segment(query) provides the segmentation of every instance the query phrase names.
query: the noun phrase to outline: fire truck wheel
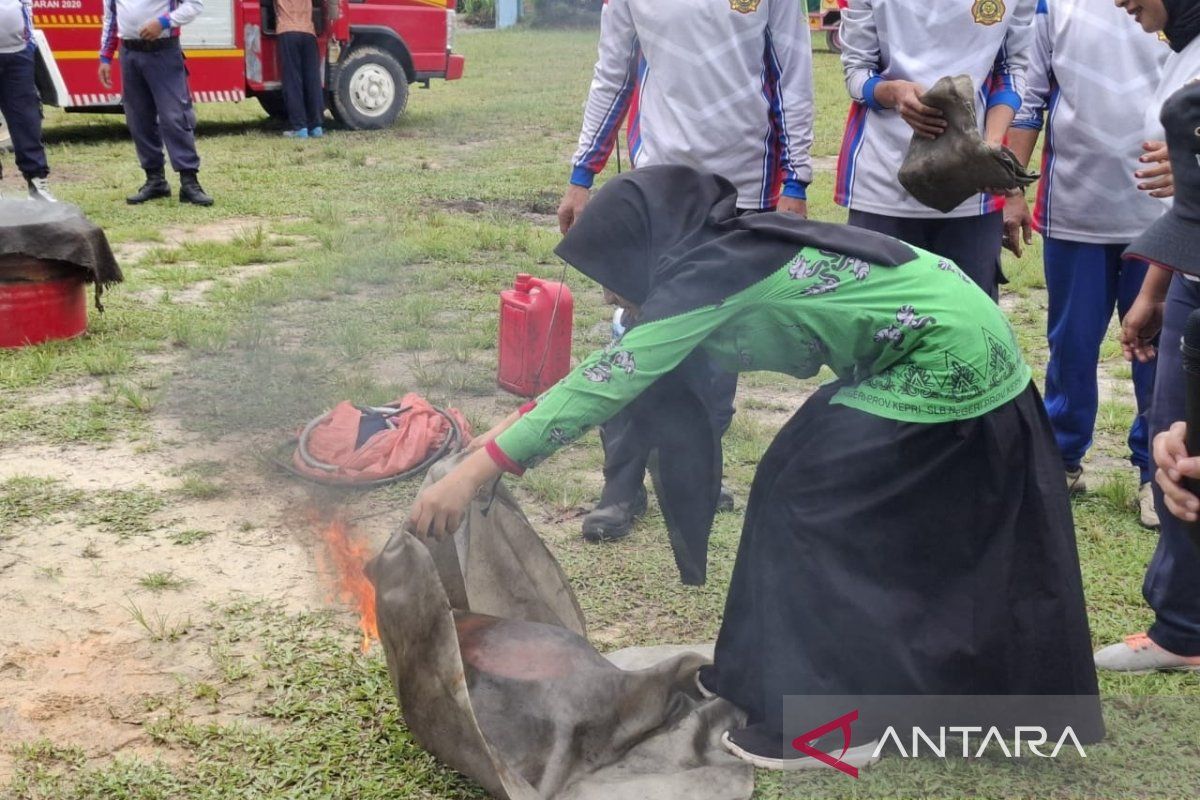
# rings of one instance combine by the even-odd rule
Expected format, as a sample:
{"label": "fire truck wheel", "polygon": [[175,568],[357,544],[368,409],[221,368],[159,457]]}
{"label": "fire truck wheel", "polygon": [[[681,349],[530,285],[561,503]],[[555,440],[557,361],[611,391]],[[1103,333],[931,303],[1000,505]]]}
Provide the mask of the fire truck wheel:
{"label": "fire truck wheel", "polygon": [[826,41],[829,51],[835,54],[840,54],[843,48],[839,28],[836,27],[827,31],[826,36]]}
{"label": "fire truck wheel", "polygon": [[408,99],[408,81],[404,69],[392,55],[383,50],[368,45],[351,49],[342,60],[338,72],[333,98],[334,113],[347,127],[357,130],[384,128],[391,125],[404,110]]}
{"label": "fire truck wheel", "polygon": [[11,150],[12,148],[11,138],[4,119],[2,115],[0,115],[0,152]]}

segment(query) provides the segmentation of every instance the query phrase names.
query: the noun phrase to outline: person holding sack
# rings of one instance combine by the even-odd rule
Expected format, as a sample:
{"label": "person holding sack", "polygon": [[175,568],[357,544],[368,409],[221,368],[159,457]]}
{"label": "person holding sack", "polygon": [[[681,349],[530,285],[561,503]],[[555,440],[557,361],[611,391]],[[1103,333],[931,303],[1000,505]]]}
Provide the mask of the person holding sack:
{"label": "person holding sack", "polygon": [[[755,766],[788,770],[821,764],[782,747],[784,695],[1095,695],[1097,691],[1069,501],[1049,423],[1012,329],[998,306],[952,262],[884,235],[774,212],[739,216],[736,188],[723,178],[682,167],[660,166],[637,169],[606,183],[556,249],[557,255],[602,286],[609,301],[625,308],[635,324],[613,345],[594,353],[535,402],[480,437],[480,448],[417,496],[405,525],[420,537],[452,534],[476,491],[506,471],[519,474],[648,392],[656,391],[687,356],[701,349],[726,369],[813,377],[824,364],[838,377],[805,402],[774,439],[755,473],[712,669],[698,675],[700,686],[745,710],[749,724],[724,735],[726,749]],[[718,491],[712,468],[698,461],[684,466],[697,477],[693,504],[715,508]],[[872,761],[873,743],[859,742],[842,760],[859,767]],[[1098,737],[1099,702],[1076,734]],[[668,395],[678,417],[704,419]]]}

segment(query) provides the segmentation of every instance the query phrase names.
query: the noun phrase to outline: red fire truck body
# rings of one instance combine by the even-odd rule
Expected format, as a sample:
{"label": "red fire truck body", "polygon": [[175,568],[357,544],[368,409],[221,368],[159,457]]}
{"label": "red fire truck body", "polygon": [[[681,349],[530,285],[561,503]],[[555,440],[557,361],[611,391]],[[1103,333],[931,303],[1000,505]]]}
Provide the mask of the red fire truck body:
{"label": "red fire truck body", "polygon": [[[435,78],[454,80],[463,76],[464,57],[453,53],[454,0],[312,0],[328,106],[335,117],[351,128],[364,129],[389,126],[404,109],[410,83],[426,83]],[[206,0],[201,16],[181,30],[182,42],[188,65],[190,87],[196,103],[237,101],[256,96],[271,116],[284,116],[276,48],[274,0]],[[112,90],[100,85],[97,68],[105,0],[34,0],[38,88],[45,103],[70,110],[91,111],[116,110],[120,103],[120,58],[114,61]]]}

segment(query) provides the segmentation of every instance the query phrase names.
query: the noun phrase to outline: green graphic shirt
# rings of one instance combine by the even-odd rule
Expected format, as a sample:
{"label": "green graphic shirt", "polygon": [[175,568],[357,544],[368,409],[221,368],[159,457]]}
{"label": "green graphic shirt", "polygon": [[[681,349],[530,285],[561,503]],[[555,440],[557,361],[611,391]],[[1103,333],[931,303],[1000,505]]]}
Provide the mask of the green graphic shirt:
{"label": "green graphic shirt", "polygon": [[1002,311],[953,263],[919,249],[917,259],[897,267],[883,267],[843,255],[805,248],[791,261],[761,281],[715,305],[633,327],[620,341],[590,355],[579,367],[540,397],[536,406],[497,438],[496,446],[516,464],[529,466],[612,416],[697,348],[702,348],[728,371],[768,370],[808,379],[826,365],[846,384],[831,401],[882,417],[908,422],[935,423],[977,417],[1016,397],[1030,383],[1031,371],[1021,357],[1015,335]]}

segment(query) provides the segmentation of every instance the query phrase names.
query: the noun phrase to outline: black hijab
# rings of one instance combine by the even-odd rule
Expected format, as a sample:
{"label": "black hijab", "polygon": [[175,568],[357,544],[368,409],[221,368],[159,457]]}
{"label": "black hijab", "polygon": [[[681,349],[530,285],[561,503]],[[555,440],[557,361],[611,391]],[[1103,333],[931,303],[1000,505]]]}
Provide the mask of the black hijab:
{"label": "black hijab", "polygon": [[887,236],[846,226],[809,221],[795,215],[779,213],[738,214],[736,188],[724,178],[682,166],[661,165],[641,168],[618,176],[601,188],[555,250],[561,258],[608,289],[641,306],[640,322],[662,319],[719,302],[766,277],[789,261],[801,247],[810,246],[854,257],[882,266],[897,266],[917,257],[911,247]]}
{"label": "black hijab", "polygon": [[1167,23],[1164,29],[1164,33],[1172,50],[1179,53],[1192,42],[1200,33],[1200,0],[1163,0],[1163,4],[1167,14]]}

